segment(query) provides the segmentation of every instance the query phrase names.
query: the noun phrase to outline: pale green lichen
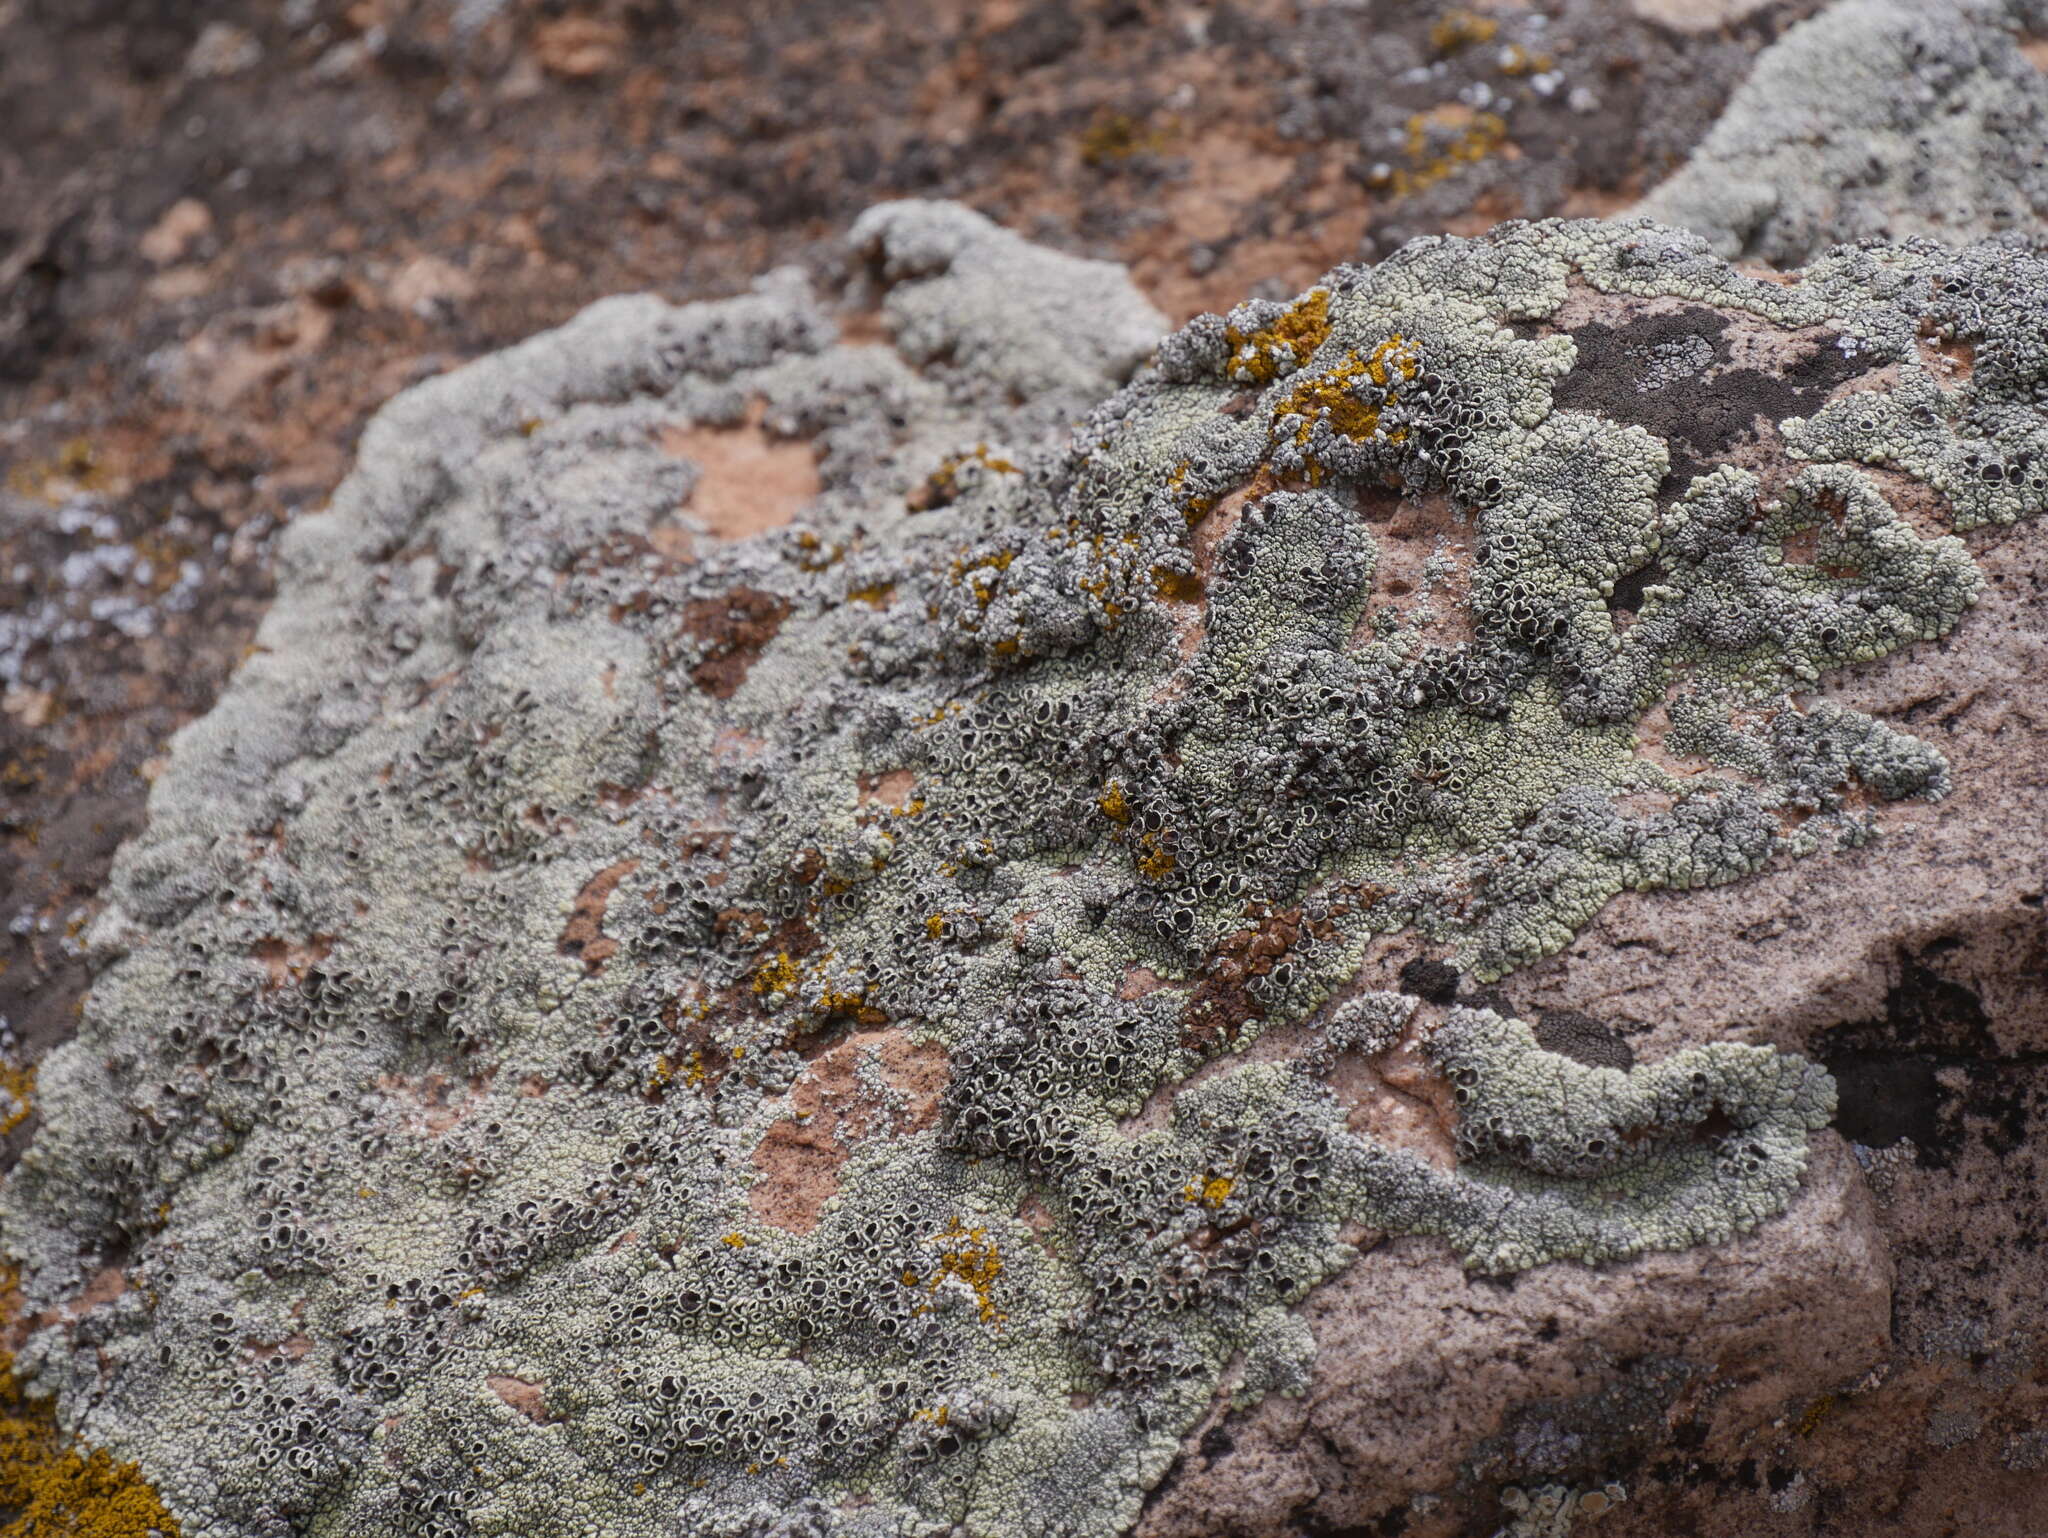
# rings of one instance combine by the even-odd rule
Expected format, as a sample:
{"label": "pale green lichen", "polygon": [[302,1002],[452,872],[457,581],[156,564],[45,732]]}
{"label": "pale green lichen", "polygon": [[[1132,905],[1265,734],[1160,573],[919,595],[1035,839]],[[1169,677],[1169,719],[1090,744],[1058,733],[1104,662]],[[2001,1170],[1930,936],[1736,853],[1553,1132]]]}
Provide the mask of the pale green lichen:
{"label": "pale green lichen", "polygon": [[1840,241],[1922,238],[1959,241],[2005,233],[2037,235],[2048,212],[2048,174],[2036,149],[2048,131],[2048,82],[2022,48],[2023,37],[2048,32],[2048,9],[2038,0],[1842,0],[1792,28],[1765,52],[1684,167],[1635,206],[1635,213],[1699,231],[1721,255],[1795,266]]}
{"label": "pale green lichen", "polygon": [[[1980,523],[2039,510],[2040,262],[1918,247],[1837,253],[1788,286],[1735,274],[1693,237],[1647,225],[1515,225],[1329,275],[1318,326],[1246,379],[1233,340],[1273,331],[1284,305],[1195,321],[1120,390],[1149,311],[1114,275],[1030,248],[960,211],[903,205],[861,227],[923,372],[889,349],[834,345],[830,319],[791,276],[713,307],[613,300],[559,331],[407,393],[377,417],[334,507],[287,532],[279,601],[222,707],[181,735],[93,936],[105,965],[80,1036],[41,1072],[42,1131],[5,1192],[6,1241],[39,1308],[118,1256],[127,1289],[21,1354],[74,1431],[142,1469],[189,1535],[588,1533],[1085,1534],[1118,1532],[1213,1402],[1304,1383],[1297,1299],[1353,1259],[1347,1224],[1440,1237],[1477,1270],[1605,1260],[1724,1239],[1783,1208],[1832,1099],[1825,1074],[1763,1048],[1717,1044],[1623,1071],[1546,1052],[1524,1024],[1472,1007],[1429,1027],[1358,971],[1374,936],[1415,928],[1486,977],[1555,949],[1617,891],[1715,884],[1877,826],[1859,800],[1940,795],[1948,772],[1933,749],[1807,690],[1818,676],[1949,632],[1977,591],[1967,552],[1896,505],[1902,471]],[[754,398],[774,430],[813,435],[826,487],[801,526],[678,559],[646,536],[688,498],[696,470],[658,447],[666,427],[738,420]],[[1682,442],[1619,376],[1611,410],[1561,405],[1599,322],[1621,337],[1693,306],[1806,385],[1695,348],[1697,401],[1777,381],[1726,443]],[[795,1088],[863,1031],[859,1074],[886,1132],[856,1139],[814,1228],[784,1232],[756,1210],[765,1138],[801,1126]],[[1356,1133],[1325,1079],[1336,1054],[1382,1052],[1409,1032],[1464,1097],[1455,1170]],[[1399,603],[1397,503],[1457,528],[1427,552],[1428,619]],[[883,1038],[944,1051],[945,1083],[926,1125],[883,1071]],[[1978,354],[1967,380],[1931,374],[1921,341],[1946,332]],[[1310,1044],[1281,1061],[1229,1062],[1229,1050],[1284,1025]],[[935,464],[1004,464],[909,506]],[[1763,489],[1771,432],[1813,462]],[[1008,354],[1029,376],[984,380],[956,360]]]}

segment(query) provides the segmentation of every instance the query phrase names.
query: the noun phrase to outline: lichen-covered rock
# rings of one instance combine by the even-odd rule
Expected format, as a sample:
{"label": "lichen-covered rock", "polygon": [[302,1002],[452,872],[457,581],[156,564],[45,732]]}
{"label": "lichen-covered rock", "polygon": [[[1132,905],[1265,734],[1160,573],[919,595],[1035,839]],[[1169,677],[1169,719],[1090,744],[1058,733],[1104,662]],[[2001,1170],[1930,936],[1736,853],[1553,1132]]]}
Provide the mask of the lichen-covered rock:
{"label": "lichen-covered rock", "polygon": [[2048,75],[2022,48],[2022,34],[2048,35],[2048,9],[2037,0],[1840,0],[1766,49],[1684,168],[1636,205],[1635,213],[1705,233],[1718,253],[1786,265],[1803,263],[1838,241],[1924,237],[1956,242],[2005,233],[2039,237],[2048,218],[2048,168],[2038,150],[2048,133]]}
{"label": "lichen-covered rock", "polygon": [[[1809,691],[1822,676],[1949,633],[1981,587],[1956,528],[2017,521],[2048,500],[2040,260],[1992,248],[1840,251],[1787,284],[1735,273],[1694,237],[1644,223],[1507,225],[1482,240],[1425,240],[1301,296],[1200,319],[1139,361],[1156,319],[1113,270],[1037,251],[958,208],[899,204],[859,227],[896,347],[851,343],[794,274],[716,306],[628,299],[401,396],[373,424],[333,508],[290,529],[278,602],[222,707],[181,735],[93,936],[106,964],[79,1037],[42,1071],[43,1128],[0,1202],[33,1307],[95,1289],[21,1354],[72,1429],[145,1471],[188,1533],[1118,1533],[1213,1405],[1302,1389],[1318,1342],[1294,1306],[1388,1232],[1489,1275],[1720,1244],[1784,1210],[1835,1103],[1832,1080],[1798,1055],[1718,1041],[1631,1065],[1584,1028],[1526,1023],[1430,980],[1427,1004],[1391,992],[1420,939],[1484,981],[1560,948],[1617,893],[1714,886],[1881,829],[1884,802],[1941,797],[1949,770],[1934,747]],[[722,433],[810,440],[820,486],[791,526],[722,542],[698,502],[733,445]],[[1411,1095],[1399,1133],[1354,1087],[1399,1058]]]}

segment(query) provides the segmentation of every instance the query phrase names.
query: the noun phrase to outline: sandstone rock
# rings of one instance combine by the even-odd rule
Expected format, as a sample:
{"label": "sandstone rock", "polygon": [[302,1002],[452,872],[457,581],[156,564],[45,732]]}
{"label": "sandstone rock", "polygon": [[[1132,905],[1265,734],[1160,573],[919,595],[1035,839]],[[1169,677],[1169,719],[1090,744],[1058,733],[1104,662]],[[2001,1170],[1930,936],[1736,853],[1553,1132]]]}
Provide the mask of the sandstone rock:
{"label": "sandstone rock", "polygon": [[[1578,936],[1620,914],[1717,912],[1690,955],[1728,951],[1746,892],[1870,935],[2026,902],[2017,864],[1981,860],[1982,900],[1932,894],[1837,914],[1813,890],[1886,875],[1891,836],[1922,837],[1988,754],[1920,721],[1908,668],[1991,681],[2024,669],[2030,518],[2048,498],[2040,259],[1998,247],[1842,250],[1787,282],[1732,270],[1693,236],[1647,223],[1509,225],[1480,240],[1438,239],[1171,334],[1115,268],[1038,250],[958,207],[910,203],[861,221],[850,316],[787,270],[716,306],[630,298],[404,394],[376,418],[334,506],[287,532],[279,598],[221,708],[180,734],[90,937],[103,967],[79,1038],[42,1067],[42,1130],[0,1199],[36,1328],[19,1360],[80,1436],[141,1467],[188,1532],[383,1531],[1251,1532],[1387,1521],[1428,1533],[1654,1520],[1660,1456],[1736,1461],[1787,1418],[1867,1413],[1898,1296],[1921,1297],[1946,1190],[1827,1132],[1839,1062],[1858,1138],[1881,1139],[1893,1084],[1930,1156],[1983,1168],[1970,1118],[2010,1088],[2021,1157],[2040,1147],[1996,1060],[2030,1049],[1952,1004],[1932,1055],[1909,1018],[1829,1035],[1812,993],[1771,1017],[1737,1011],[1742,966],[1649,980]],[[1940,1449],[1992,1446],[2024,1478],[2024,1325],[1965,1294],[1962,1324],[1917,1339],[1916,1433]],[[809,443],[819,490],[789,524],[749,535],[692,513],[703,433]],[[1852,1477],[1819,1458],[1770,1488],[1788,1521]],[[2001,752],[2039,732],[2022,703]]]}

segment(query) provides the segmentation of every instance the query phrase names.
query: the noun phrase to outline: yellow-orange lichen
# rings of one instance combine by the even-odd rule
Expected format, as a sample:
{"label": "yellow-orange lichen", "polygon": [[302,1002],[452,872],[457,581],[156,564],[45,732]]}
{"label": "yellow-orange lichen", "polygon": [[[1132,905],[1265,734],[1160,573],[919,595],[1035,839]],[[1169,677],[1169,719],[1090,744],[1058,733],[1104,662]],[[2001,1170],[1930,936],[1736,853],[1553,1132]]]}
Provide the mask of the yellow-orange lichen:
{"label": "yellow-orange lichen", "polygon": [[1320,287],[1311,290],[1268,326],[1247,332],[1232,326],[1226,330],[1226,339],[1233,351],[1229,367],[1232,374],[1262,385],[1278,377],[1285,366],[1301,367],[1330,335],[1329,292]]}
{"label": "yellow-orange lichen", "polygon": [[57,506],[79,491],[92,492],[108,488],[116,477],[99,450],[85,437],[67,440],[50,459],[18,464],[10,470],[7,480],[8,489],[21,497],[39,499]]}
{"label": "yellow-orange lichen", "polygon": [[985,1323],[998,1323],[1005,1317],[993,1300],[993,1287],[1005,1267],[996,1244],[983,1226],[968,1228],[957,1217],[931,1241],[949,1246],[940,1252],[937,1268],[926,1277],[907,1267],[900,1275],[901,1285],[933,1292],[949,1278],[966,1284],[976,1297],[980,1319]]}
{"label": "yellow-orange lichen", "polygon": [[756,971],[752,983],[752,990],[758,996],[777,994],[786,995],[794,992],[800,980],[800,975],[795,962],[786,952],[778,952],[774,957],[764,961]]}
{"label": "yellow-orange lichen", "polygon": [[1148,129],[1142,120],[1128,113],[1105,110],[1097,113],[1081,137],[1079,152],[1083,163],[1099,169],[1147,152],[1157,151],[1166,144],[1167,136],[1164,132]]}
{"label": "yellow-orange lichen", "polygon": [[1498,66],[1502,74],[1512,77],[1528,74],[1539,74],[1549,72],[1554,66],[1554,58],[1546,53],[1532,53],[1519,44],[1511,44],[1502,51]]}
{"label": "yellow-orange lichen", "polygon": [[1497,34],[1499,25],[1495,18],[1480,15],[1460,6],[1445,11],[1430,28],[1430,42],[1439,54],[1448,55],[1468,46],[1489,41]]}
{"label": "yellow-orange lichen", "polygon": [[[1302,381],[1275,409],[1276,418],[1294,414],[1303,420],[1296,432],[1296,443],[1306,443],[1316,421],[1326,422],[1334,432],[1358,442],[1377,436],[1382,411],[1400,398],[1392,386],[1397,380],[1412,380],[1420,370],[1419,355],[1398,331],[1379,344],[1367,358],[1352,352],[1334,368]],[[1366,381],[1384,393],[1378,404],[1368,404],[1355,390],[1359,381]],[[1387,441],[1399,443],[1406,437],[1405,429],[1396,427],[1385,434]]]}
{"label": "yellow-orange lichen", "polygon": [[0,1061],[0,1092],[6,1097],[0,1100],[0,1136],[11,1132],[31,1115],[33,1109],[32,1098],[35,1085],[35,1070],[33,1066],[24,1067]]}
{"label": "yellow-orange lichen", "polygon": [[0,1529],[1,1538],[178,1538],[179,1526],[134,1464],[117,1462],[103,1449],[82,1448],[61,1434],[48,1407],[27,1404],[13,1372],[13,1355],[0,1350],[0,1510],[8,1513]]}
{"label": "yellow-orange lichen", "polygon": [[946,457],[905,500],[910,512],[923,512],[953,504],[962,491],[959,479],[960,468],[970,463],[978,464],[988,471],[1001,474],[1020,473],[1014,463],[992,452],[985,441],[968,452]]}
{"label": "yellow-orange lichen", "polygon": [[[1483,160],[1507,144],[1507,123],[1499,114],[1474,111],[1460,103],[1453,103],[1410,116],[1406,124],[1403,152],[1406,166],[1378,166],[1367,176],[1368,187],[1400,197],[1423,190],[1466,166]],[[1440,135],[1447,135],[1440,144],[1433,141]]]}
{"label": "yellow-orange lichen", "polygon": [[1141,873],[1151,880],[1162,880],[1176,870],[1178,862],[1172,852],[1166,847],[1163,835],[1155,832],[1146,832],[1140,836],[1136,863]]}

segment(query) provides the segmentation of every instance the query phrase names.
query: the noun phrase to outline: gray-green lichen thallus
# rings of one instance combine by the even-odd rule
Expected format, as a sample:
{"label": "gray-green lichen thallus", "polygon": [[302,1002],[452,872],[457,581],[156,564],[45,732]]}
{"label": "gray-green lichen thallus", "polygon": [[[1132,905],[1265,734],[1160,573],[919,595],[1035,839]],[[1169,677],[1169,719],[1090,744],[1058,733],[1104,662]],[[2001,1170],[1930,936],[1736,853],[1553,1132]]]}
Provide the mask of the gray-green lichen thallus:
{"label": "gray-green lichen thallus", "polygon": [[[1118,269],[1042,252],[954,206],[896,204],[856,229],[893,345],[851,343],[795,274],[718,305],[615,299],[548,335],[406,392],[379,415],[331,509],[289,529],[277,606],[220,708],[182,733],[93,936],[106,963],[80,1035],[42,1070],[40,1135],[4,1194],[5,1239],[37,1308],[118,1267],[80,1318],[41,1329],[18,1362],[92,1443],[140,1464],[190,1538],[285,1534],[1106,1535],[1121,1531],[1213,1400],[1300,1388],[1315,1345],[1290,1305],[1347,1264],[1365,1232],[1433,1235],[1485,1273],[1718,1242],[1782,1210],[1834,1105],[1828,1076],[1796,1056],[1725,1042],[1638,1065],[1591,1026],[1554,1043],[1477,1003],[1419,1004],[1376,960],[1400,933],[1484,981],[1558,949],[1617,892],[1709,885],[1883,829],[1885,802],[1944,793],[1940,753],[1816,692],[1830,673],[1949,633],[1979,586],[1957,529],[2034,514],[2047,491],[2048,266],[2012,248],[1842,247],[1788,279],[1735,271],[1695,237],[1649,224],[1544,223],[1436,240],[1167,336]],[[810,442],[820,486],[792,526],[721,543],[689,511],[728,434]],[[1443,1147],[1399,1146],[1351,1124],[1332,1065],[1393,1055],[1439,1094]]]}

